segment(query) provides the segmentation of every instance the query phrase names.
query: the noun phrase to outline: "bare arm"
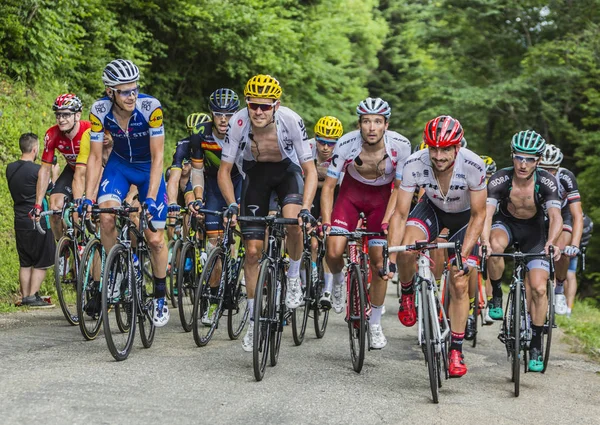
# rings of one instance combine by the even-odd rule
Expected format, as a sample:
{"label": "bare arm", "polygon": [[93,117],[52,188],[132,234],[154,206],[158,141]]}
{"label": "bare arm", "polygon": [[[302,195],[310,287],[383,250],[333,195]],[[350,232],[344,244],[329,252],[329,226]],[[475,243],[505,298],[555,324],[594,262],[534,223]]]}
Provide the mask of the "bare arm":
{"label": "bare arm", "polygon": [[549,219],[549,229],[547,242],[545,246],[549,246],[550,244],[555,245],[558,238],[562,232],[562,228],[563,222],[560,208],[548,208],[547,212]]}
{"label": "bare arm", "polygon": [[337,184],[338,180],[337,178],[328,176],[326,179],[322,188],[321,197],[321,206],[322,224],[331,224],[331,217],[333,206],[333,201],[335,188]]}
{"label": "bare arm", "polygon": [[163,169],[164,143],[164,134],[159,136],[151,137],[150,140],[151,166],[150,175],[150,182],[147,197],[153,199],[158,202],[156,198],[162,177]]}
{"label": "bare arm", "polygon": [[583,213],[582,209],[581,202],[570,203],[569,207],[573,220],[572,237],[570,245],[578,247],[580,246],[581,238],[583,230]]}
{"label": "bare arm", "polygon": [[85,189],[85,185],[86,165],[80,165],[76,165],[76,166],[72,183],[72,187],[73,199],[78,199],[82,198]]}
{"label": "bare arm", "polygon": [[92,142],[90,145],[90,152],[87,163],[85,179],[85,194],[87,199],[95,200],[97,193],[102,170],[102,158],[103,144],[99,142]]}
{"label": "bare arm", "polygon": [[230,205],[237,202],[235,196],[233,184],[231,178],[231,171],[234,163],[224,162],[222,159],[218,172],[218,185],[221,192],[228,205]]}
{"label": "bare arm", "polygon": [[178,193],[178,188],[182,172],[182,170],[178,168],[171,168],[169,179],[167,185],[167,192],[169,204],[177,203]]}
{"label": "bare arm", "polygon": [[389,200],[386,209],[384,216],[382,220],[382,224],[389,223],[395,209],[396,205],[399,187],[401,182],[400,180],[396,180]]}
{"label": "bare arm", "polygon": [[486,207],[486,216],[483,228],[480,239],[482,244],[487,246],[488,255],[491,253],[491,246],[489,242],[490,240],[491,228],[494,215],[496,211],[496,206],[488,204]]}
{"label": "bare arm", "polygon": [[483,230],[487,215],[487,209],[486,205],[487,197],[487,188],[479,191],[471,191],[470,196],[471,214],[464,239],[463,241],[461,254],[464,259],[468,258],[468,257],[475,246]]}
{"label": "bare arm", "polygon": [[191,177],[192,184],[194,195],[196,200],[200,200],[203,199],[204,188],[205,184],[204,179],[204,170],[203,163],[199,163],[192,160]]}
{"label": "bare arm", "polygon": [[41,166],[38,173],[38,178],[36,186],[36,200],[35,204],[41,206],[47,191],[50,178],[51,164],[46,163],[42,162]]}
{"label": "bare arm", "polygon": [[305,178],[303,201],[302,209],[306,209],[310,211],[312,207],[312,203],[317,189],[318,177],[316,167],[314,161],[310,160],[310,161],[305,162],[301,165],[304,172]]}
{"label": "bare arm", "polygon": [[[407,221],[413,196],[413,192],[405,191],[398,186],[395,191],[397,192],[395,209],[391,218],[388,236],[388,246],[397,246],[402,244]],[[391,263],[396,263],[397,253],[390,253],[389,255]]]}

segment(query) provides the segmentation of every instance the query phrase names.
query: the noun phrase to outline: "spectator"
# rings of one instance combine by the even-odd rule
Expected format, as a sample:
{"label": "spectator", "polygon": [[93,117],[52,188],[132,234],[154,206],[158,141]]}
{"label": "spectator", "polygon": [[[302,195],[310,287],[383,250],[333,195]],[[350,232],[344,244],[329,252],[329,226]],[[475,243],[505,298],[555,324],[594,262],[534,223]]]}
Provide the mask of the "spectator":
{"label": "spectator", "polygon": [[[38,292],[46,275],[46,270],[54,264],[55,250],[55,242],[52,232],[48,231],[43,235],[33,228],[33,223],[28,214],[34,207],[36,195],[36,187],[40,165],[34,163],[37,158],[39,150],[39,141],[37,135],[30,133],[24,133],[19,140],[19,146],[22,153],[21,157],[18,161],[8,164],[6,171],[7,182],[14,204],[14,219],[15,237],[20,264],[19,279],[22,298],[21,305],[36,308],[55,307],[41,299]],[[43,229],[49,230],[48,220],[42,220],[41,225]]]}

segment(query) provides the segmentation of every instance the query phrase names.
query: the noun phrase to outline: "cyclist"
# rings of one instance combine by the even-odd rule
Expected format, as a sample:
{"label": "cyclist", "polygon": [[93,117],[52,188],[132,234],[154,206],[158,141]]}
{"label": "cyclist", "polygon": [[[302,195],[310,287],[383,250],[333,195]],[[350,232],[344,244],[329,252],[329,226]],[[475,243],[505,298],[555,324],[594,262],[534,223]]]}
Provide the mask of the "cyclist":
{"label": "cyclist", "polygon": [[[88,131],[83,134],[80,143],[80,149],[76,159],[76,166],[73,181],[73,197],[77,203],[81,203],[85,188],[85,178],[90,149],[90,132]],[[112,138],[109,133],[105,131],[102,153],[102,166],[104,167],[112,150],[113,142]],[[95,186],[96,188],[95,192],[89,198],[95,199],[97,195],[98,185],[98,181]]]}
{"label": "cyclist", "polygon": [[[448,241],[462,241],[461,251],[464,269],[458,272],[454,251],[449,249],[449,258],[453,266],[449,284],[450,294],[449,315],[451,326],[451,341],[449,355],[449,373],[451,377],[460,377],[467,373],[462,347],[469,307],[468,286],[469,275],[476,264],[477,244],[485,220],[485,201],[487,196],[484,164],[480,157],[466,148],[460,147],[464,132],[460,122],[450,116],[439,116],[426,123],[423,138],[429,148],[415,153],[405,162],[402,181],[388,239],[391,245],[412,244],[417,240],[434,241],[445,227],[449,230]],[[407,252],[398,255],[390,254],[390,273],[396,270],[395,260],[398,259],[398,270],[402,293],[398,316],[404,326],[413,326],[417,320],[414,301],[413,277],[415,273],[416,254]],[[424,188],[424,194],[415,208],[409,213],[413,192],[417,186]]]}
{"label": "cyclist", "polygon": [[566,315],[568,306],[564,287],[571,258],[576,258],[580,250],[580,244],[584,222],[580,196],[575,175],[567,169],[560,166],[564,156],[559,148],[551,144],[547,144],[539,165],[554,176],[558,182],[558,191],[562,204],[561,214],[563,221],[562,231],[556,243],[565,255],[556,263],[555,312],[560,315]]}
{"label": "cyclist", "polygon": [[[290,109],[280,104],[282,89],[278,81],[269,75],[256,75],[247,82],[244,91],[247,108],[241,109],[231,118],[224,142],[218,177],[219,189],[229,205],[228,212],[234,222],[239,211],[231,174],[234,162],[243,178],[241,212],[245,215],[265,216],[268,212],[271,193],[275,191],[282,207],[282,215],[287,218],[298,218],[300,223],[304,220],[313,220],[310,212],[317,185],[317,174],[304,123],[301,117]],[[253,320],[254,292],[258,276],[258,264],[262,251],[265,232],[264,226],[242,222],[242,232],[244,236],[246,253],[244,272],[248,296],[248,306],[251,319],[241,347],[246,351],[252,351],[254,326]],[[297,308],[303,299],[299,273],[302,250],[302,229],[298,226],[287,226],[287,248],[290,259],[288,274],[288,285],[285,303],[289,309]],[[302,173],[306,178],[303,183]]]}
{"label": "cyclist", "polygon": [[[77,156],[80,148],[80,142],[84,134],[89,131],[91,125],[89,121],[81,120],[81,116],[83,105],[79,98],[73,94],[67,93],[57,97],[52,107],[56,118],[57,124],[48,129],[45,136],[42,163],[38,175],[35,204],[32,212],[38,222],[39,215],[42,210],[41,206],[45,196],[56,149],[62,154],[67,163],[50,194],[50,209],[57,210],[63,207],[65,195],[69,201],[73,199],[73,182]],[[53,233],[56,240],[60,239],[63,233],[61,216],[50,216],[50,222]]]}
{"label": "cyclist", "polygon": [[[578,256],[571,258],[567,275],[567,281],[565,285],[565,295],[567,299],[567,307],[566,316],[570,318],[577,290],[577,276],[576,276],[578,261]],[[584,224],[580,246],[583,252],[588,245],[593,231],[593,223],[591,219],[588,215],[584,214]]]}
{"label": "cyclist", "polygon": [[[550,247],[555,245],[562,229],[561,206],[557,181],[554,176],[541,168],[537,168],[546,145],[544,138],[532,129],[514,134],[511,144],[513,166],[499,171],[490,177],[488,184],[487,218],[480,242],[487,246],[488,253],[502,253],[508,247],[518,243],[521,251],[525,253],[534,253],[549,252]],[[543,328],[546,317],[548,300],[546,290],[547,280],[549,276],[549,265],[546,260],[536,259],[528,262],[527,286],[531,299],[528,305],[532,323],[532,338],[530,348],[529,371],[540,372],[543,368],[543,358],[541,349]],[[493,291],[491,318],[502,317],[502,297],[501,280],[505,265],[501,257],[490,257],[488,269]],[[560,250],[555,246],[555,259],[560,258]],[[546,233],[545,214],[549,220],[549,231]]]}
{"label": "cyclist", "polygon": [[[362,211],[367,219],[367,231],[372,232],[387,231],[389,221],[394,209],[397,191],[392,188],[393,181],[397,187],[402,179],[404,162],[411,152],[411,146],[408,139],[396,132],[388,130],[391,108],[387,102],[380,98],[369,97],[359,103],[357,110],[359,129],[346,134],[339,139],[334,150],[322,191],[321,202],[321,211],[323,219],[323,227],[336,231],[351,232],[355,230]],[[372,349],[382,349],[388,344],[381,326],[381,317],[388,283],[379,274],[383,261],[383,246],[386,242],[385,237],[375,237],[369,239],[369,254],[372,279],[370,290],[372,309],[369,321],[370,343]],[[347,243],[347,237],[331,236],[327,240],[326,260],[332,274],[333,288],[333,306],[335,313],[341,313],[344,307],[343,274],[344,261],[343,256]],[[345,174],[334,206],[334,191],[343,170]]]}
{"label": "cyclist", "polygon": [[[486,303],[484,322],[485,325],[490,325],[495,321],[489,314],[491,306],[492,294],[492,287],[490,281],[488,277],[485,283]],[[496,163],[493,158],[485,155],[481,155],[482,160],[484,160],[486,171],[486,186],[488,182],[490,177],[497,171],[497,167]],[[469,329],[469,321],[466,328]],[[470,311],[470,315],[472,314]]]}
{"label": "cyclist", "polygon": [[[311,146],[318,176],[318,181],[317,190],[313,201],[312,214],[319,222],[321,217],[321,207],[320,203],[322,188],[326,179],[327,172],[334,149],[338,140],[343,134],[343,125],[336,117],[330,116],[324,116],[319,119],[314,128],[315,137],[309,141]],[[324,265],[324,289],[320,301],[320,305],[329,309],[331,305],[332,275],[325,260]],[[318,273],[316,263],[318,244],[317,240],[314,236],[312,239],[312,266],[313,280],[318,279]],[[339,182],[335,190],[334,198],[338,196]]]}
{"label": "cyclist", "polygon": [[[169,319],[169,312],[165,300],[165,286],[168,254],[164,241],[164,229],[166,221],[168,199],[163,174],[164,129],[162,108],[159,101],[151,96],[139,93],[138,83],[140,76],[138,67],[129,60],[115,59],[105,66],[102,78],[106,92],[106,96],[95,102],[91,109],[90,117],[91,125],[91,145],[86,174],[86,194],[93,194],[99,174],[102,174],[98,198],[98,204],[102,209],[120,206],[132,183],[137,186],[139,193],[139,200],[147,205],[147,210],[157,231],[146,230],[145,235],[149,246],[153,273],[154,293],[153,321],[156,327],[165,326]],[[101,238],[104,249],[108,252],[116,242],[117,233],[114,217],[103,213],[100,218]],[[105,130],[110,133],[114,142],[112,151],[104,170],[101,170],[102,158],[102,144]],[[95,200],[86,197],[83,202],[90,209]]]}

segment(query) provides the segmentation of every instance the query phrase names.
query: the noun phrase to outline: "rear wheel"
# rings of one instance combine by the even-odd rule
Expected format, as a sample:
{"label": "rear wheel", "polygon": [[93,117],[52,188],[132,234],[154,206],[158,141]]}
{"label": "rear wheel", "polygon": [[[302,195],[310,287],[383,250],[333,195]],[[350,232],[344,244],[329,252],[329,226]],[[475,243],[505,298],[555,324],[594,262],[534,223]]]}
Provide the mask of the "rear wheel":
{"label": "rear wheel", "polygon": [[479,305],[480,287],[480,279],[478,276],[478,281],[475,290],[474,302],[473,315],[473,330],[474,336],[473,335],[472,345],[474,349],[477,346],[478,318],[480,311]]}
{"label": "rear wheel", "polygon": [[82,334],[86,340],[91,340],[95,339],[99,332],[102,322],[102,318],[101,269],[104,261],[104,251],[101,243],[99,239],[93,238],[87,244],[83,252],[80,265],[77,290],[77,312],[79,320],[79,326]]}
{"label": "rear wheel", "polygon": [[55,272],[55,284],[57,292],[57,296],[63,313],[68,323],[74,325],[78,325],[77,304],[77,264],[78,260],[74,251],[72,238],[64,235],[57,244],[56,248],[54,272]]}
{"label": "rear wheel", "polygon": [[237,339],[241,333],[249,317],[248,303],[248,299],[244,275],[244,263],[245,258],[244,255],[231,266],[237,268],[233,274],[234,282],[229,282],[230,285],[235,285],[230,303],[227,314],[228,314],[227,321],[229,338],[233,340]]}
{"label": "rear wheel", "polygon": [[186,242],[182,247],[179,261],[178,270],[177,288],[178,292],[177,297],[180,320],[183,328],[187,332],[192,331],[192,319],[196,289],[198,285],[197,267],[196,260],[196,248],[192,242]]}
{"label": "rear wheel", "polygon": [[282,339],[283,327],[286,317],[287,309],[284,301],[286,297],[287,284],[286,277],[283,270],[279,270],[279,274],[275,273],[274,272],[275,280],[280,288],[274,287],[273,292],[273,296],[275,308],[275,312],[274,316],[275,320],[271,327],[270,354],[270,365],[274,367],[277,363]]}
{"label": "rear wheel", "polygon": [[[225,254],[220,246],[214,248],[211,252],[204,267],[198,286],[194,301],[192,320],[192,324],[194,339],[198,346],[205,346],[211,339],[217,326],[223,305],[223,292],[225,273],[222,272],[222,266],[225,260]],[[217,287],[211,289],[211,281],[219,283]],[[212,308],[212,316],[208,316]]]}
{"label": "rear wheel", "polygon": [[268,259],[261,263],[259,274],[255,291],[254,313],[253,354],[253,368],[256,381],[261,381],[264,375],[269,352],[271,333],[271,323],[275,315],[275,290],[274,271]]}
{"label": "rear wheel", "polygon": [[126,360],[130,352],[135,335],[135,320],[137,307],[134,294],[133,279],[129,270],[133,270],[128,249],[121,244],[116,244],[110,251],[107,257],[102,279],[102,305],[103,327],[108,348],[113,356],[118,361]]}
{"label": "rear wheel", "polygon": [[511,329],[514,340],[512,356],[512,370],[515,396],[518,397],[520,390],[520,362],[521,340],[521,288],[522,282],[519,282],[514,291]]}
{"label": "rear wheel", "polygon": [[320,255],[317,260],[318,278],[317,282],[314,283],[313,289],[315,302],[314,305],[314,327],[317,338],[321,338],[325,335],[329,314],[329,308],[322,308],[319,302],[319,299],[324,289],[324,268],[323,259]]}
{"label": "rear wheel", "polygon": [[366,335],[366,328],[367,324],[365,314],[365,298],[364,285],[362,281],[362,273],[358,265],[352,264],[349,269],[350,277],[349,281],[350,287],[350,291],[348,299],[348,309],[350,314],[347,318],[351,356],[354,370],[359,374],[362,369],[365,355]]}
{"label": "rear wheel", "polygon": [[174,308],[177,308],[177,294],[178,290],[177,285],[179,260],[181,255],[181,249],[184,243],[179,239],[172,243],[171,251],[170,249],[169,253],[170,257],[169,259],[167,279],[168,285],[168,293],[171,303]]}

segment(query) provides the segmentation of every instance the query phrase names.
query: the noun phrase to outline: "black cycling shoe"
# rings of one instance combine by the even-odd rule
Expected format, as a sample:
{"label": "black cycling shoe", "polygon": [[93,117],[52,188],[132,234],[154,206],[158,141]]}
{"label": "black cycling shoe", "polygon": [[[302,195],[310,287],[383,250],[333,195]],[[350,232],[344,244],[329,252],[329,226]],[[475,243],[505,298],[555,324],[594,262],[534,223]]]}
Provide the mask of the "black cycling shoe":
{"label": "black cycling shoe", "polygon": [[469,315],[467,321],[465,332],[465,340],[472,341],[475,337],[476,332],[475,329],[475,319],[473,315]]}

